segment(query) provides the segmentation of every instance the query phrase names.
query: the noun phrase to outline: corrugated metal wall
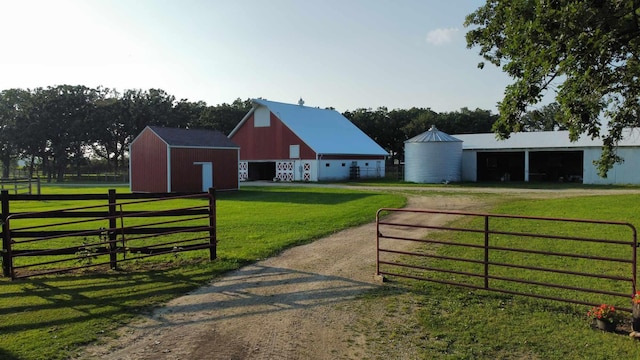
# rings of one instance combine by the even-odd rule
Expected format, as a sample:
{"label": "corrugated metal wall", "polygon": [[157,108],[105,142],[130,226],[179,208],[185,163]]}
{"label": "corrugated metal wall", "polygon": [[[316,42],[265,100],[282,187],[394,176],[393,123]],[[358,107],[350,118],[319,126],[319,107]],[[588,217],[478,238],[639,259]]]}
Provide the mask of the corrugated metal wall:
{"label": "corrugated metal wall", "polygon": [[453,141],[449,142],[405,142],[405,181],[420,183],[440,183],[444,181],[457,182],[461,181],[462,151],[462,142],[458,141]]}
{"label": "corrugated metal wall", "polygon": [[639,169],[640,159],[640,148],[634,147],[618,147],[617,152],[625,161],[621,164],[617,164],[607,173],[607,178],[603,178],[598,175],[598,171],[592,162],[599,159],[601,155],[601,148],[587,148],[584,150],[583,163],[583,184],[640,184],[640,173]]}

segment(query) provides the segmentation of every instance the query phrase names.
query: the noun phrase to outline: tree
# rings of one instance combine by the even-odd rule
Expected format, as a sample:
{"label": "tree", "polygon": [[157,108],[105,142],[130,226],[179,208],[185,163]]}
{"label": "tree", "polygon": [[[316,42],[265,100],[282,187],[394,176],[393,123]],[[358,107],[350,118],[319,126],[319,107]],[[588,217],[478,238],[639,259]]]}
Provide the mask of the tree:
{"label": "tree", "polygon": [[197,127],[197,124],[202,113],[207,107],[206,103],[202,101],[195,102],[191,102],[186,99],[182,99],[176,103],[172,110],[172,114],[173,122],[177,127],[184,128],[190,128]]}
{"label": "tree", "polygon": [[[499,138],[507,138],[511,133],[524,130],[523,118],[530,106],[538,104],[549,90],[556,90],[556,99],[561,109],[557,121],[569,130],[571,140],[575,142],[581,134],[602,138],[604,145],[601,158],[595,162],[601,176],[605,177],[609,169],[622,160],[616,153],[617,142],[623,137],[623,128],[639,126],[640,104],[639,100],[640,92],[640,2],[636,0],[596,0],[592,1],[562,0],[487,0],[486,4],[467,16],[464,26],[471,27],[466,36],[468,48],[479,47],[479,53],[489,62],[500,67],[515,80],[506,87],[503,100],[499,104],[500,117],[493,127]],[[609,120],[605,126],[600,119]]]}
{"label": "tree", "polygon": [[443,113],[439,114],[438,119],[435,124],[440,130],[446,133],[451,134],[490,133],[491,128],[497,117],[496,115],[492,115],[489,110],[476,109],[472,111],[465,107],[463,107],[458,111]]}
{"label": "tree", "polygon": [[359,108],[354,111],[347,111],[342,114],[362,131],[379,145],[390,153],[392,159],[396,158],[399,153],[397,149],[401,149],[403,139],[398,139],[398,132],[403,136],[402,130],[403,124],[393,127],[396,120],[389,117],[389,110],[385,107],[380,107],[374,111],[370,109]]}
{"label": "tree", "polygon": [[49,169],[49,181],[52,175],[51,170],[55,170],[56,182],[62,182],[68,165],[75,166],[77,173],[86,160],[85,155],[91,144],[89,140],[92,127],[91,117],[95,99],[95,90],[80,85],[72,86],[67,84],[54,87],[49,87],[39,92],[40,112],[39,117],[41,126],[47,131],[47,146],[43,157],[50,158],[44,161],[54,166]]}
{"label": "tree", "polygon": [[30,92],[30,98],[27,104],[27,116],[20,125],[20,131],[21,135],[18,139],[19,145],[23,152],[23,156],[29,160],[29,177],[33,176],[35,169],[35,165],[38,158],[44,172],[48,171],[50,175],[49,156],[49,129],[48,118],[44,110],[46,105],[46,94],[44,88],[37,88]]}
{"label": "tree", "polygon": [[19,128],[25,120],[27,113],[27,105],[30,95],[28,91],[17,89],[8,89],[0,92],[0,161],[2,164],[2,178],[8,178],[10,174],[10,167],[12,162],[18,157],[20,150],[20,146],[18,141],[20,132]]}
{"label": "tree", "polygon": [[527,131],[531,132],[538,131],[546,131],[567,130],[566,125],[559,122],[558,120],[561,116],[561,109],[558,103],[555,102],[544,106],[539,109],[532,110],[525,113],[522,120],[523,124],[523,131]]}
{"label": "tree", "polygon": [[100,87],[97,91],[97,95],[91,121],[94,125],[90,140],[93,153],[100,158],[105,159],[109,170],[113,169],[116,174],[119,174],[120,160],[124,159],[130,140],[133,136],[127,130],[129,117],[117,91]]}
{"label": "tree", "polygon": [[175,97],[160,89],[151,89],[144,91],[137,89],[124,91],[121,101],[128,114],[127,127],[127,132],[131,135],[131,140],[141,132],[146,126],[151,125],[166,126],[170,127],[177,126],[176,122],[172,117],[172,112],[174,105]]}
{"label": "tree", "polygon": [[195,124],[199,128],[216,130],[228,135],[250,110],[252,105],[250,100],[243,101],[238,98],[231,104],[224,103],[216,106],[209,106],[204,108]]}

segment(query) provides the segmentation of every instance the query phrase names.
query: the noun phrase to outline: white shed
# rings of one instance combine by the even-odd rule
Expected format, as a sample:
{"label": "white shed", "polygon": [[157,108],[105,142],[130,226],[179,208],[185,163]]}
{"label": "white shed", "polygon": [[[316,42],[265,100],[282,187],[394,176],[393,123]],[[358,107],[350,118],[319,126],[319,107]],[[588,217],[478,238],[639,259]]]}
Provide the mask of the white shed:
{"label": "white shed", "polygon": [[429,130],[417,136],[405,141],[405,181],[420,183],[430,183],[457,182],[461,180],[462,148],[462,141],[445,133],[440,131],[433,125]]}

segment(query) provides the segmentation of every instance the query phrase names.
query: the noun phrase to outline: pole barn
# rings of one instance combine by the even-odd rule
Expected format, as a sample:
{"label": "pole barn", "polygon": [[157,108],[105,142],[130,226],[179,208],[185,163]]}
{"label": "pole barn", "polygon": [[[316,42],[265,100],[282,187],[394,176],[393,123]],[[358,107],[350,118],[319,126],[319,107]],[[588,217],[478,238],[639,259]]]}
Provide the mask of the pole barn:
{"label": "pole barn", "polygon": [[130,191],[135,192],[203,192],[212,186],[219,190],[237,190],[239,186],[238,174],[239,148],[236,144],[219,131],[189,129],[167,128],[155,126],[147,126],[133,141],[130,146]]}

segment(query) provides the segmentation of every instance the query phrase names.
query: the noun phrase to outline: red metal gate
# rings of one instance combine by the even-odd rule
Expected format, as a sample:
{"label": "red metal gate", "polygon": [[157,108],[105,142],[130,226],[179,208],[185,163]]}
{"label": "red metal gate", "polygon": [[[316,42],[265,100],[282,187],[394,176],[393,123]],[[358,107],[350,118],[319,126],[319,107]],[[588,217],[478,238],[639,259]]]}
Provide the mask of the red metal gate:
{"label": "red metal gate", "polygon": [[635,227],[629,223],[605,221],[522,216],[434,210],[391,209],[384,208],[377,211],[377,275],[400,277],[427,281],[592,306],[607,303],[616,304],[620,310],[631,311],[630,300],[636,289],[636,259],[637,237]]}

